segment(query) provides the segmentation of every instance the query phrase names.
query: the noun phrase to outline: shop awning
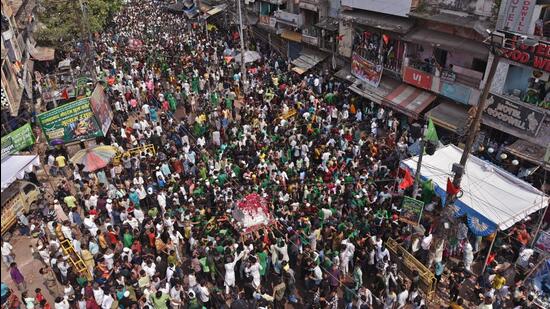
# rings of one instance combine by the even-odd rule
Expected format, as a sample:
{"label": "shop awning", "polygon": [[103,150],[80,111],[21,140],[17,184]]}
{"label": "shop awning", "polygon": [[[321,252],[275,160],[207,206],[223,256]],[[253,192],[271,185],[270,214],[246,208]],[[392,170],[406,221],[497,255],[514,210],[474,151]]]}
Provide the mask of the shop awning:
{"label": "shop awning", "polygon": [[537,165],[541,165],[546,169],[550,171],[550,163],[544,161],[547,149],[542,145],[535,144],[525,140],[520,139],[512,144],[505,147],[505,151],[524,160],[528,161]]}
{"label": "shop awning", "polygon": [[453,51],[458,50],[472,54],[479,57],[486,58],[489,54],[489,48],[480,42],[452,35],[447,33],[426,29],[417,29],[405,36],[402,40],[414,43],[424,43],[432,46],[436,46],[449,51]]}
{"label": "shop awning", "polygon": [[328,57],[328,54],[317,51],[307,49],[303,49],[301,52],[299,57],[290,62],[296,67],[300,69],[294,71],[300,74],[302,74],[307,71],[314,67]]}
{"label": "shop awning", "polygon": [[[466,216],[468,225],[472,232],[479,236],[486,236],[498,230],[503,231],[524,219],[532,213],[548,205],[549,197],[533,186],[499,167],[472,155],[468,158],[461,184],[463,195],[450,206],[455,217]],[[460,161],[463,150],[451,144],[436,151],[434,155],[424,156],[422,164],[421,175],[422,179],[431,179],[435,186],[435,192],[444,200],[446,196],[447,179],[452,177],[451,171],[453,164]],[[418,157],[413,157],[402,162],[414,175],[417,165]]]}
{"label": "shop awning", "polygon": [[468,106],[462,104],[458,104],[448,101],[443,101],[438,105],[430,110],[426,114],[426,118],[430,117],[435,124],[446,129],[457,133],[464,130],[467,122],[468,116]]}
{"label": "shop awning", "polygon": [[296,32],[288,30],[283,30],[281,34],[281,37],[290,41],[299,42],[301,42],[302,38],[302,37],[301,33]]}
{"label": "shop awning", "polygon": [[26,173],[32,172],[34,167],[40,166],[40,160],[38,155],[16,155],[5,158],[1,163],[1,189],[2,191],[10,186],[14,182],[18,179],[23,179]]}
{"label": "shop awning", "polygon": [[379,84],[378,87],[374,87],[362,82],[361,80],[357,79],[350,85],[349,89],[363,97],[364,97],[378,104],[384,104],[384,98],[389,94],[397,87],[402,83],[386,75],[383,75]]}
{"label": "shop awning", "polygon": [[407,18],[401,17],[385,14],[367,11],[354,11],[348,12],[344,11],[341,14],[343,20],[348,21],[367,26],[384,30],[398,33],[403,34],[407,33],[411,30],[414,25],[413,21]]}
{"label": "shop awning", "polygon": [[352,74],[351,75],[350,68],[346,66],[338,71],[334,74],[337,78],[353,83],[357,80],[356,79]]}
{"label": "shop awning", "polygon": [[333,32],[338,31],[339,27],[339,21],[336,19],[331,17],[327,17],[319,22],[315,26],[322,29]]}
{"label": "shop awning", "polygon": [[223,11],[227,6],[226,4],[222,4],[222,5],[217,6],[213,8],[206,12],[206,14],[209,16],[207,17],[211,17]]}
{"label": "shop awning", "polygon": [[36,46],[28,45],[28,49],[31,56],[34,60],[39,61],[49,61],[54,60],[55,56],[55,49],[46,47],[40,47]]}
{"label": "shop awning", "polygon": [[400,86],[384,98],[384,100],[390,107],[416,119],[436,98],[434,94],[406,84],[401,84]]}

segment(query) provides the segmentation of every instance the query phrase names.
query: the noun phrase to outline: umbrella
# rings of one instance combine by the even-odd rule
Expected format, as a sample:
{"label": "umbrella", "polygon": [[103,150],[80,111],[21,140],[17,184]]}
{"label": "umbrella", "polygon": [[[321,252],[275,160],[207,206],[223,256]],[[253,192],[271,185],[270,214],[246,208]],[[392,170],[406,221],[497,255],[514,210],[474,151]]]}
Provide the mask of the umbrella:
{"label": "umbrella", "polygon": [[[250,63],[261,59],[261,55],[258,52],[254,51],[245,51],[244,56],[244,62],[246,63]],[[239,53],[234,57],[236,62],[240,62],[241,60],[241,54]]]}
{"label": "umbrella", "polygon": [[110,161],[117,153],[117,149],[112,146],[100,146],[90,149],[84,149],[77,152],[70,160],[72,162],[76,164],[80,164],[84,165],[84,171],[88,172],[92,172],[96,170],[100,169],[106,166]]}

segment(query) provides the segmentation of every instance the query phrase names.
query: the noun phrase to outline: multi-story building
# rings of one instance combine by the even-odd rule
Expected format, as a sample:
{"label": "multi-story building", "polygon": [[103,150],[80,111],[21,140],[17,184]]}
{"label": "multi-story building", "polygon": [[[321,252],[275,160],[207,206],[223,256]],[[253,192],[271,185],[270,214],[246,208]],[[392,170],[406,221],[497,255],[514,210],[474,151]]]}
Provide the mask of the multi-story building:
{"label": "multi-story building", "polygon": [[[35,25],[33,15],[33,10],[35,6],[34,0],[13,0],[9,1],[2,1],[1,13],[2,21],[2,44],[1,51],[2,71],[1,75],[2,83],[2,117],[4,128],[8,131],[18,126],[18,123],[27,121],[30,116],[29,112],[34,109],[33,92],[33,76],[34,61],[46,61],[53,60],[54,56],[54,50],[49,48],[37,47],[32,36],[32,32]],[[23,119],[17,119],[18,116]]]}
{"label": "multi-story building", "polygon": [[520,6],[517,1],[503,0],[498,11],[498,20],[496,26],[498,32],[495,36],[503,39],[502,53],[491,88],[491,92],[482,119],[487,136],[491,137],[502,145],[500,150],[536,165],[542,165],[550,171],[549,163],[543,164],[545,153],[550,144],[550,5],[547,1],[525,0]]}

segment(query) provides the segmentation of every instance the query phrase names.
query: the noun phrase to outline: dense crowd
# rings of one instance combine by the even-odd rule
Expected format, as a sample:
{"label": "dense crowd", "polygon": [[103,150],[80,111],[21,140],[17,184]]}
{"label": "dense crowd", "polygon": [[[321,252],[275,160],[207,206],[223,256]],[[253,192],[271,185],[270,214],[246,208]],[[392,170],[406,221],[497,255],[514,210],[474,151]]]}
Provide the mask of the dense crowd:
{"label": "dense crowd", "polygon": [[[259,43],[252,42],[246,47],[260,53],[263,59],[248,65],[247,84],[243,86],[240,65],[231,58],[239,44],[231,32],[211,31],[206,35],[204,27],[163,10],[157,1],[129,1],[107,30],[96,38],[97,72],[107,86],[116,117],[103,143],[125,150],[152,144],[156,153],[143,153],[91,173],[67,161],[69,156],[61,147],[46,154],[50,174],[63,178],[50,201],[44,200],[44,214],[27,222],[29,232],[39,240],[33,251],[45,266],[39,270],[56,302],[50,305],[40,291],[26,291],[25,280],[10,256],[11,244],[2,242],[2,255],[22,293],[22,300],[28,308],[284,308],[288,303],[313,308],[429,308],[419,275],[405,276],[385,245],[390,238],[408,249],[435,274],[437,284],[448,292],[452,308],[465,308],[462,285],[469,280],[474,255],[481,250],[464,221],[450,227],[449,239],[433,237],[445,228],[440,222],[440,200],[426,189],[421,196],[427,204],[422,226],[412,227],[399,220],[401,198],[411,190],[399,189],[398,163],[414,140],[393,113],[348,93],[347,86],[323,70],[301,76],[288,70],[286,60]],[[526,308],[530,302],[522,287],[508,291],[505,277],[491,272],[477,281],[476,291],[483,296],[468,307],[499,308],[511,297],[515,306]],[[244,234],[235,223],[231,211],[239,200],[254,192],[266,199],[275,222]],[[69,239],[89,271],[80,274],[59,250],[62,241]],[[142,48],[128,48],[128,40],[141,40]],[[517,234],[529,238],[522,229]],[[55,289],[58,281],[63,290]]]}

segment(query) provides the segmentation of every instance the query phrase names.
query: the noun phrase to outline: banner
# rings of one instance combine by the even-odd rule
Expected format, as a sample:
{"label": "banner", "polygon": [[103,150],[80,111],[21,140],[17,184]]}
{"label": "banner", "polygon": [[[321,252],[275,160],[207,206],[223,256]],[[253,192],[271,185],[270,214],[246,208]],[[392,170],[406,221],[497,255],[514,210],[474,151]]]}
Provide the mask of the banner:
{"label": "banner", "polygon": [[545,113],[535,107],[533,107],[526,103],[514,101],[498,95],[492,94],[487,100],[487,106],[484,112],[484,117],[487,117],[507,127],[509,127],[531,136],[535,136],[543,122],[545,117]]}
{"label": "banner", "polygon": [[383,70],[382,66],[367,60],[355,53],[353,53],[352,58],[351,71],[352,75],[353,75],[362,81],[374,87],[378,87],[382,76]]}
{"label": "banner", "polygon": [[90,105],[93,112],[95,116],[101,127],[101,130],[104,136],[106,136],[111,124],[113,117],[113,113],[110,105],[108,96],[105,93],[104,87],[98,83],[95,88],[90,98]]}
{"label": "banner", "polygon": [[529,28],[537,0],[508,0],[506,4],[506,13],[504,21],[503,29],[514,32],[522,34],[528,34]]}
{"label": "banner", "polygon": [[86,139],[95,137],[102,136],[102,132],[97,123],[93,112],[90,107],[90,98],[84,98],[61,106],[38,115],[37,118],[47,140],[51,144],[60,144],[82,139]]}
{"label": "banner", "polygon": [[424,205],[424,202],[412,198],[405,195],[402,205],[402,210],[400,215],[399,220],[407,223],[413,225],[418,225],[420,221]]}
{"label": "banner", "polygon": [[31,146],[35,143],[35,138],[30,124],[28,123],[6,135],[1,138],[1,160],[8,156],[19,151]]}

